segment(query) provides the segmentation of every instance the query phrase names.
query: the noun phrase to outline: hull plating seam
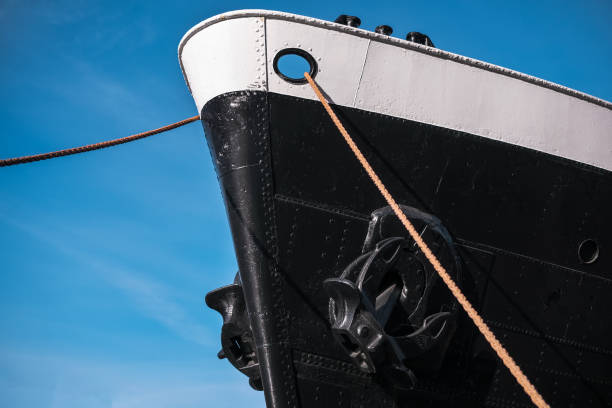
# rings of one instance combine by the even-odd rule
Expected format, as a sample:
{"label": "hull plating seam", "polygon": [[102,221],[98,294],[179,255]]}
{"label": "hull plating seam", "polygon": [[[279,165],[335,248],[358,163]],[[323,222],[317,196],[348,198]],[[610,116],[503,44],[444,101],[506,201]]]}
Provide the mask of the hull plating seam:
{"label": "hull plating seam", "polygon": [[[227,208],[249,314],[252,318],[257,349],[268,406],[273,407],[296,406],[305,407],[365,405],[373,407],[422,405],[466,407],[481,406],[528,406],[528,401],[468,321],[461,318],[441,369],[436,378],[421,377],[414,391],[394,397],[371,376],[354,382],[355,374],[344,369],[350,363],[332,337],[327,318],[328,296],[321,290],[323,281],[337,276],[361,252],[371,212],[386,205],[347,148],[318,102],[266,92],[247,91],[224,94],[212,100],[202,109],[202,118]],[[610,277],[612,259],[605,248],[611,248],[612,173],[517,146],[439,127],[335,105],[336,112],[375,169],[401,203],[435,215],[442,221],[458,244],[467,295],[526,372],[552,406],[568,406],[582,402],[590,406],[605,406],[612,398],[608,367],[612,366],[612,330],[605,317],[612,308]],[[582,265],[577,255],[578,244],[586,238],[596,239],[603,251],[596,263]],[[527,238],[516,240],[519,233]]]}

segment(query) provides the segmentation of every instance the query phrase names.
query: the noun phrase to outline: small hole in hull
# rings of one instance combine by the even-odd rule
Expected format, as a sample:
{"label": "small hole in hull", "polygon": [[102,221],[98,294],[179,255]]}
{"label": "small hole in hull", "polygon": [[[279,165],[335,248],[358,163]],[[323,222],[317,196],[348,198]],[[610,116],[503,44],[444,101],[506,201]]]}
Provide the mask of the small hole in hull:
{"label": "small hole in hull", "polygon": [[590,264],[594,262],[598,259],[599,253],[599,247],[596,241],[592,239],[586,239],[579,244],[578,254],[580,261],[585,264]]}
{"label": "small hole in hull", "polygon": [[317,64],[313,57],[305,51],[301,49],[290,48],[282,50],[276,54],[273,64],[273,67],[276,74],[286,81],[295,84],[303,84],[308,83],[304,77],[304,73],[308,72],[313,78],[316,74],[317,70]]}

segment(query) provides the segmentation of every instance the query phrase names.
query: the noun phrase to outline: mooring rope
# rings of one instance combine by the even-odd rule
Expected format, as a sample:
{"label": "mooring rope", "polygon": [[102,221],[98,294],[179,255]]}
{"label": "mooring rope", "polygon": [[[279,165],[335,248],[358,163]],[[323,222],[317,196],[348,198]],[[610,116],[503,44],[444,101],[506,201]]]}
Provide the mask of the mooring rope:
{"label": "mooring rope", "polygon": [[[403,212],[346,130],[334,112],[316,84],[308,73],[303,74],[335,125],[362,166],[410,235],[457,300],[507,368],[535,405],[539,408],[549,408],[549,406],[496,337],[447,272]],[[40,154],[0,160],[0,167],[9,166],[87,152],[126,143],[168,131],[198,120],[200,116],[194,116],[175,123],[151,130],[121,138],[93,144],[51,152]]]}
{"label": "mooring rope", "polygon": [[82,153],[109,147],[130,142],[174,129],[198,120],[200,116],[194,116],[175,123],[155,129],[125,137],[98,143],[72,148],[46,153],[0,160],[0,167],[10,166],[25,163],[49,159],[64,156]]}
{"label": "mooring rope", "polygon": [[549,408],[549,406],[504,347],[497,339],[488,326],[444,268],[403,212],[346,130],[332,109],[319,88],[308,73],[303,74],[335,125],[354,154],[371,179],[415,242],[452,293],[504,364],[536,406],[540,408]]}

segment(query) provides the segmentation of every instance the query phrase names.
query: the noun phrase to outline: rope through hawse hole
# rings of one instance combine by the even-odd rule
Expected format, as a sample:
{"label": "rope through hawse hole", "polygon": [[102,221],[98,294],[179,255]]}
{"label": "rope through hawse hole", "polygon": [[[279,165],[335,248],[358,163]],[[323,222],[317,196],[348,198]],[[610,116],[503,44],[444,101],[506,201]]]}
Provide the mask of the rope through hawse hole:
{"label": "rope through hawse hole", "polygon": [[498,340],[488,326],[444,268],[425,242],[420,236],[413,225],[404,214],[395,200],[389,192],[342,124],[316,84],[308,73],[303,74],[333,122],[356,157],[364,169],[415,242],[454,296],[504,364],[535,405],[539,408],[550,408],[540,394],[508,352]]}

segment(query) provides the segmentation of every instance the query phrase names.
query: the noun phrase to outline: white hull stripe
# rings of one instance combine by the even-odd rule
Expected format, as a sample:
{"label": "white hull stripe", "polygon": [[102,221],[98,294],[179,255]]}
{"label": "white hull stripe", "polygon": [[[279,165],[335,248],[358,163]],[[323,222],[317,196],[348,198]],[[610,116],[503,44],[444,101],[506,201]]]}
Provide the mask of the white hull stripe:
{"label": "white hull stripe", "polygon": [[317,82],[336,104],[440,126],[510,143],[581,162],[612,171],[612,103],[574,90],[514,71],[440,50],[370,32],[320,20],[278,12],[247,10],[220,15],[200,23],[185,35],[179,46],[179,61],[199,111],[208,100],[226,92],[253,89],[310,99],[316,98],[309,86],[290,84],[275,74],[271,63],[277,52],[286,48],[300,48],[311,54],[318,62]]}

